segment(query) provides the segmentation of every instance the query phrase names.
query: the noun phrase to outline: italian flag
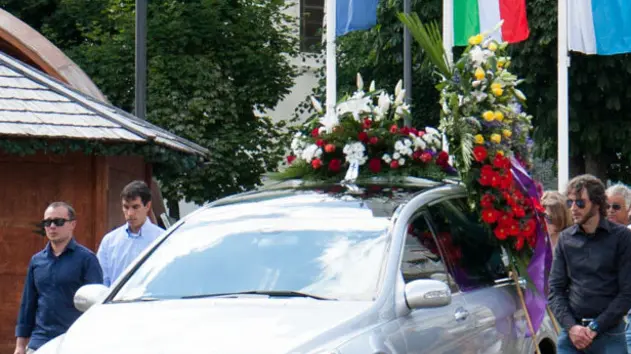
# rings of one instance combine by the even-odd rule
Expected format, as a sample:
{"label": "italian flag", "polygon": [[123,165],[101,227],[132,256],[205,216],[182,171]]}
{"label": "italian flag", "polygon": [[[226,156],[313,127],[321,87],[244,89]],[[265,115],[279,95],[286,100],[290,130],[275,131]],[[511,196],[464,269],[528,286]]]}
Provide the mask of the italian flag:
{"label": "italian flag", "polygon": [[454,14],[453,18],[454,24],[454,44],[457,46],[466,46],[468,43],[468,38],[479,33],[489,31],[496,27],[502,19],[504,21],[499,31],[491,34],[492,37],[499,41],[505,41],[511,43],[519,42],[527,39],[529,32],[526,11],[526,7],[525,0],[452,0],[453,4]]}

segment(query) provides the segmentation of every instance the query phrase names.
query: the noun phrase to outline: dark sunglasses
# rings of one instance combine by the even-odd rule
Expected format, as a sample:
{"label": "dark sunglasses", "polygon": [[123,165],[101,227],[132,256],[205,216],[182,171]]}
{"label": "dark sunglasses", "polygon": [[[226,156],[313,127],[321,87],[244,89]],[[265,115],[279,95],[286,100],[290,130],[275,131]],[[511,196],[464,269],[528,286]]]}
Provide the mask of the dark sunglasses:
{"label": "dark sunglasses", "polygon": [[581,209],[585,208],[586,204],[586,201],[582,199],[575,200],[569,199],[567,199],[567,203],[566,204],[568,209],[572,207],[573,204],[576,204],[577,207]]}
{"label": "dark sunglasses", "polygon": [[67,222],[74,220],[72,219],[56,218],[54,219],[47,219],[42,221],[42,225],[45,227],[49,227],[53,224],[58,227],[64,226],[63,225]]}
{"label": "dark sunglasses", "polygon": [[622,206],[619,204],[615,204],[615,203],[613,204],[609,204],[607,205],[607,209],[613,209],[614,211],[618,211],[622,209]]}

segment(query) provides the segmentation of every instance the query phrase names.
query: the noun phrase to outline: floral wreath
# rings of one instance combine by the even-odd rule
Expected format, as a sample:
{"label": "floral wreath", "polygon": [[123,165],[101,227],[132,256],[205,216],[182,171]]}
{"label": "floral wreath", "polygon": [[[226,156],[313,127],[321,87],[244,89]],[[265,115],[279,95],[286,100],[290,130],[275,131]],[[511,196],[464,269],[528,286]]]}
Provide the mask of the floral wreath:
{"label": "floral wreath", "polygon": [[300,178],[305,179],[355,179],[359,177],[394,176],[428,177],[440,180],[456,171],[449,165],[449,154],[443,150],[442,135],[437,129],[430,127],[419,129],[402,126],[402,122],[410,113],[410,107],[402,101],[406,94],[401,81],[397,84],[393,96],[382,90],[376,90],[374,80],[366,93],[361,75],[357,73],[357,91],[341,100],[336,107],[335,114],[325,114],[320,103],[311,96],[311,102],[316,112],[295,134],[291,143],[291,153],[286,157],[287,165],[283,171],[274,176],[278,179]]}

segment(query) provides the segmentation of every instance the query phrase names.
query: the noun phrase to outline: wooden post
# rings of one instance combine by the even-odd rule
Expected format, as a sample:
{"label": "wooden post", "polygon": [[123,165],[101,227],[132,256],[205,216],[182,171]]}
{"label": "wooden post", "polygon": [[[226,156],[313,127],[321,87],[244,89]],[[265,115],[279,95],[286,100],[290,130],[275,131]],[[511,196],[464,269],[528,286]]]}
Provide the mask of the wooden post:
{"label": "wooden post", "polygon": [[512,268],[511,275],[515,284],[522,308],[524,310],[528,327],[531,333],[531,337],[537,354],[541,354],[536,338],[536,333],[533,326],[529,313],[526,306],[525,300],[519,281],[518,273],[513,264]]}

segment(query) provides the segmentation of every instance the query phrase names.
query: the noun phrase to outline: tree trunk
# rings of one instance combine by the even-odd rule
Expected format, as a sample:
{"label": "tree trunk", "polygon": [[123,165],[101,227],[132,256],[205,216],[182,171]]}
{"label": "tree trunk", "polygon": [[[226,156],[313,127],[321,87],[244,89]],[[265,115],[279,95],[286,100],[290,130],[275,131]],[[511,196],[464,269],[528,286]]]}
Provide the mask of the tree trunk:
{"label": "tree trunk", "polygon": [[585,173],[591,174],[600,179],[603,183],[607,184],[607,175],[609,163],[608,157],[601,154],[585,153]]}

